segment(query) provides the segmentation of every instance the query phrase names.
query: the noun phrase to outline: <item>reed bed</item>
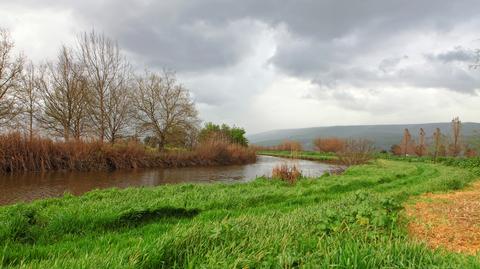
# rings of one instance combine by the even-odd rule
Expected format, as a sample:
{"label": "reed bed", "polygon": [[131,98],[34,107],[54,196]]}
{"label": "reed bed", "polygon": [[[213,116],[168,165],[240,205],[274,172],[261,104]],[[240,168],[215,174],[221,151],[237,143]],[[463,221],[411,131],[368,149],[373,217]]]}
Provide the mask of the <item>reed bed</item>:
{"label": "reed bed", "polygon": [[200,145],[191,151],[179,150],[161,152],[147,149],[143,144],[135,141],[125,141],[114,145],[105,143],[82,141],[78,140],[65,142],[54,141],[50,139],[37,137],[30,140],[17,133],[0,135],[0,173],[8,173],[38,171],[54,171],[59,170],[82,171],[94,171],[162,167],[208,166],[251,163],[256,161],[256,156],[253,150],[237,145],[230,144],[222,141],[210,141]]}
{"label": "reed bed", "polygon": [[287,182],[293,185],[294,184],[302,177],[302,173],[300,169],[299,169],[297,165],[293,165],[291,166],[285,163],[275,166],[272,170],[272,178],[277,179],[279,179]]}

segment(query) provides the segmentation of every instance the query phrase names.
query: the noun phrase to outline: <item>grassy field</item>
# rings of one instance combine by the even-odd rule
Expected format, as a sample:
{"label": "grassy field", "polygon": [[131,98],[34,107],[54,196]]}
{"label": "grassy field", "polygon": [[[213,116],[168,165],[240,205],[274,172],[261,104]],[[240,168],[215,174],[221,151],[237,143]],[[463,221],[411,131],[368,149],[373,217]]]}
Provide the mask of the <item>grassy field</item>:
{"label": "grassy field", "polygon": [[79,197],[69,196],[0,208],[0,267],[49,268],[307,268],[480,268],[480,258],[431,249],[407,236],[401,206],[412,196],[431,191],[437,192],[461,188],[477,177],[467,169],[424,163],[414,163],[386,160],[378,160],[368,165],[351,167],[343,175],[301,180],[293,186],[283,182],[261,179],[246,184],[170,185],[152,188],[94,191]]}
{"label": "grassy field", "polygon": [[334,153],[323,153],[312,151],[302,151],[296,152],[288,151],[266,150],[261,150],[263,151],[258,151],[257,154],[278,157],[289,158],[293,158],[309,160],[325,162],[333,163],[337,161],[337,159],[338,159]]}

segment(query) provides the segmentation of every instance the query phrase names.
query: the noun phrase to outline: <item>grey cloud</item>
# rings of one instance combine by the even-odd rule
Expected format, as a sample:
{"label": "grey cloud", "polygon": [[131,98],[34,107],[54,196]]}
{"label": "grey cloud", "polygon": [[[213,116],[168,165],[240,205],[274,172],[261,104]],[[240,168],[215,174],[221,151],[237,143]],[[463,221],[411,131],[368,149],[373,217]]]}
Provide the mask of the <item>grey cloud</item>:
{"label": "grey cloud", "polygon": [[477,59],[477,55],[475,51],[471,49],[466,49],[460,46],[458,46],[451,50],[450,50],[437,54],[426,54],[428,55],[424,56],[430,60],[437,60],[441,61],[445,63],[456,62],[465,62],[469,64],[470,64],[474,63]]}
{"label": "grey cloud", "polygon": [[394,71],[400,62],[405,59],[409,59],[407,55],[402,56],[404,57],[398,57],[386,58],[384,59],[380,62],[378,67],[382,72],[387,73]]}
{"label": "grey cloud", "polygon": [[[75,17],[119,40],[120,44],[141,63],[145,63],[152,68],[170,68],[182,73],[215,73],[238,64],[254,50],[260,34],[265,27],[287,32],[276,39],[276,53],[269,61],[279,72],[309,80],[325,88],[334,89],[344,85],[363,88],[379,88],[387,86],[407,86],[441,88],[473,94],[478,85],[478,78],[458,66],[445,66],[450,63],[467,62],[472,59],[471,52],[462,47],[446,48],[444,52],[436,54],[426,54],[426,65],[408,65],[408,59],[401,55],[388,55],[373,66],[354,65],[355,61],[376,52],[388,49],[388,42],[412,43],[417,40],[400,39],[402,35],[412,32],[442,34],[449,33],[457,24],[474,20],[480,12],[477,0],[450,1],[446,0],[401,1],[369,0],[362,1],[340,0],[243,0],[206,0],[120,1],[116,0],[96,1],[92,0],[82,1],[67,0],[63,1],[52,1],[18,0],[17,5],[36,7],[70,9]],[[209,94],[198,95],[201,100],[207,103],[217,104],[232,95],[220,94],[213,99]],[[407,67],[399,67],[405,61]],[[235,77],[235,73],[224,75]]]}
{"label": "grey cloud", "polygon": [[468,67],[464,69],[454,66],[443,65],[443,66],[438,65],[429,71],[425,68],[410,69],[402,70],[398,79],[398,80],[416,87],[425,88],[440,88],[468,94],[476,94],[476,90],[480,87],[480,78],[473,70],[469,70]]}
{"label": "grey cloud", "polygon": [[[449,31],[454,24],[461,20],[466,21],[479,13],[478,3],[474,0],[458,1],[436,0],[414,1],[395,1],[373,0],[360,1],[340,0],[267,0],[263,1],[251,0],[240,1],[234,0],[219,1],[215,0],[125,1],[110,0],[104,1],[51,1],[19,0],[26,5],[60,7],[71,9],[76,16],[83,19],[93,26],[97,25],[122,42],[127,49],[150,60],[151,65],[167,65],[180,71],[187,70],[202,70],[210,68],[227,66],[238,62],[256,44],[248,37],[255,31],[254,24],[246,25],[242,28],[227,29],[231,25],[244,20],[259,21],[272,26],[285,25],[290,32],[301,40],[314,45],[293,47],[289,44],[278,44],[278,53],[271,61],[281,68],[294,74],[315,71],[335,62],[345,63],[345,58],[355,58],[360,54],[373,48],[386,39],[408,30],[431,29],[438,31]],[[336,39],[358,33],[358,40],[354,47],[338,47]],[[205,29],[194,27],[200,22],[210,27]],[[254,43],[246,44],[245,39]]]}
{"label": "grey cloud", "polygon": [[236,63],[246,55],[251,49],[250,37],[242,37],[239,32],[257,31],[258,27],[254,22],[246,21],[237,22],[239,21],[221,27],[200,22],[192,24],[178,26],[174,28],[162,27],[158,27],[154,28],[149,25],[144,25],[130,24],[123,32],[119,33],[117,37],[127,50],[132,51],[146,63],[150,66],[172,68],[179,71],[206,71],[212,68],[218,68],[232,65]]}
{"label": "grey cloud", "polygon": [[[341,101],[348,101],[347,104],[357,104],[354,101],[355,96],[341,90],[344,88],[355,88],[363,92],[367,89],[381,90],[383,88],[396,88],[400,90],[406,87],[437,89],[444,89],[462,93],[476,95],[480,87],[480,75],[478,71],[470,68],[469,64],[465,64],[463,61],[471,62],[471,58],[464,57],[463,54],[450,53],[461,51],[457,48],[453,50],[450,49],[431,57],[425,57],[426,61],[423,63],[410,63],[408,56],[384,58],[379,64],[377,68],[372,68],[368,66],[340,66],[324,72],[318,72],[311,81],[319,86],[318,91],[338,91],[338,94],[332,94],[332,97]],[[453,61],[460,61],[464,64],[454,64]],[[358,109],[362,106],[349,106]],[[405,62],[403,66],[399,66],[400,62]]]}

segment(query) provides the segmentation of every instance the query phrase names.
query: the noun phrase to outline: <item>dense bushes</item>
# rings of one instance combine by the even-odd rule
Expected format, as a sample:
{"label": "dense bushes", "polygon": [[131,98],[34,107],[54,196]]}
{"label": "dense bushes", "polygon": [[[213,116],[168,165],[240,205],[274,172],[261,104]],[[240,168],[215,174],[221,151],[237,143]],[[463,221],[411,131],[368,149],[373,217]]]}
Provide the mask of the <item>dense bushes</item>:
{"label": "dense bushes", "polygon": [[81,171],[127,169],[155,167],[175,167],[238,164],[254,162],[256,158],[255,152],[244,147],[223,142],[209,142],[200,145],[192,151],[175,151],[159,152],[155,150],[149,150],[139,143],[134,141],[124,142],[115,145],[97,142],[74,141],[66,142],[56,142],[49,139],[38,138],[28,139],[19,134],[14,133],[0,136],[0,173],[32,171],[74,170]]}
{"label": "dense bushes", "polygon": [[233,126],[231,127],[226,124],[218,125],[208,121],[200,131],[199,136],[199,140],[202,142],[214,138],[218,139],[222,139],[229,142],[234,144],[238,144],[244,146],[248,146],[248,140],[245,136],[246,133],[244,129],[239,127]]}
{"label": "dense bushes", "polygon": [[480,175],[480,157],[468,158],[458,158],[446,157],[442,157],[437,159],[437,162],[441,163],[448,166],[452,166],[464,168],[468,169],[475,173],[476,175]]}
{"label": "dense bushes", "polygon": [[411,162],[432,163],[439,163],[444,165],[449,166],[459,167],[467,169],[471,171],[477,175],[480,175],[480,157],[473,157],[469,158],[463,157],[444,157],[446,156],[439,157],[435,160],[432,156],[413,157],[409,157],[399,156],[388,154],[376,154],[375,157],[378,158],[394,160]]}

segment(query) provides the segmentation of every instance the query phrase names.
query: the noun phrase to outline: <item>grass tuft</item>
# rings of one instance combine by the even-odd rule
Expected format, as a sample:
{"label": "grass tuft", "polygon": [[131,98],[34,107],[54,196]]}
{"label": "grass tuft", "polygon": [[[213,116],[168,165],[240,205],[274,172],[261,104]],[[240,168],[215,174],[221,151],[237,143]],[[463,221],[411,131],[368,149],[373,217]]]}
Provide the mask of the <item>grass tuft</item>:
{"label": "grass tuft", "polygon": [[289,165],[285,163],[286,164],[282,164],[275,166],[272,170],[272,177],[273,179],[277,179],[285,181],[293,185],[294,184],[301,178],[302,178],[302,174],[300,170],[296,164],[289,166]]}

